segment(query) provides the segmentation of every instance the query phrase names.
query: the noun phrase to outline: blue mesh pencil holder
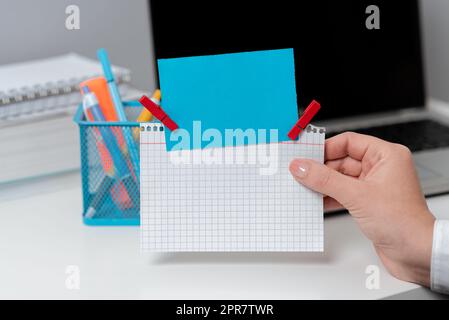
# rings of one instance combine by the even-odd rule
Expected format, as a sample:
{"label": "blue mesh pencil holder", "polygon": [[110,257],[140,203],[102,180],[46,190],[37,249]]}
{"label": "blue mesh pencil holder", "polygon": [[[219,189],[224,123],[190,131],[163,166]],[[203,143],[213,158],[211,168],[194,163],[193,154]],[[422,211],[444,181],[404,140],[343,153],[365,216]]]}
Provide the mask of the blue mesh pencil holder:
{"label": "blue mesh pencil holder", "polygon": [[[80,137],[81,171],[83,199],[83,220],[86,225],[101,226],[138,226],[140,222],[139,164],[134,165],[130,156],[129,147],[134,148],[139,154],[139,122],[90,122],[85,119],[83,107],[81,103],[73,120],[79,125]],[[125,111],[128,119],[136,119],[138,114],[142,109],[141,104],[137,101],[124,102]],[[131,139],[133,146],[128,145]]]}

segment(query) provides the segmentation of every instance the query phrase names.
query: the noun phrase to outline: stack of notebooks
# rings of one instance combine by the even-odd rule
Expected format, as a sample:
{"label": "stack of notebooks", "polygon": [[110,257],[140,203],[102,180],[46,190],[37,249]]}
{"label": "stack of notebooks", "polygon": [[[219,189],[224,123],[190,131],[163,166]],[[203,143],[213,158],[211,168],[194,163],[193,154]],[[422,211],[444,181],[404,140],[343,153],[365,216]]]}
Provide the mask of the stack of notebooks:
{"label": "stack of notebooks", "polygon": [[[7,120],[14,120],[25,117],[38,116],[70,111],[82,100],[79,90],[79,83],[87,79],[102,75],[101,65],[95,61],[72,53],[42,60],[0,66],[0,102],[0,122]],[[130,73],[127,69],[116,67],[113,68],[118,83],[124,93],[129,89]]]}
{"label": "stack of notebooks", "polygon": [[[79,83],[87,79],[103,75],[101,64],[94,60],[71,53],[46,59],[15,64],[0,66],[0,130],[0,134],[2,138],[0,152],[1,165],[0,172],[0,184],[12,181],[78,169],[80,165],[78,135],[78,129],[72,120],[75,111],[81,100],[81,94],[79,90]],[[122,97],[127,100],[138,97],[142,92],[133,89],[129,84],[131,77],[130,71],[124,68],[113,67],[113,71],[119,85],[119,89]]]}

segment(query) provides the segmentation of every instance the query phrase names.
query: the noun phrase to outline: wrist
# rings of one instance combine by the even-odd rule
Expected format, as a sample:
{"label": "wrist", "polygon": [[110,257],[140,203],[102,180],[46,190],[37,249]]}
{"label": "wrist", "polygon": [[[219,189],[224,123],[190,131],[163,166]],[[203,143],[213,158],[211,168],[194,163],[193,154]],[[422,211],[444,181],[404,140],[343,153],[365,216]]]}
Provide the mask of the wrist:
{"label": "wrist", "polygon": [[425,215],[420,215],[421,219],[416,219],[415,225],[412,229],[412,234],[407,237],[408,239],[405,251],[405,261],[404,270],[407,274],[408,281],[413,282],[430,288],[431,262],[433,239],[433,234],[435,219],[428,209]]}

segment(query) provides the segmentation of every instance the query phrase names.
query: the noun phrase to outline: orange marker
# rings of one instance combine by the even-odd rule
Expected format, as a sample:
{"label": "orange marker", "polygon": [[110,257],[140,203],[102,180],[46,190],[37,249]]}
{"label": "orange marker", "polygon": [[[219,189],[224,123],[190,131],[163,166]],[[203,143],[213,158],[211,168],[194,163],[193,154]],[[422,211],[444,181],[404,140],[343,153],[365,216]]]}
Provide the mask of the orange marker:
{"label": "orange marker", "polygon": [[85,81],[80,84],[80,88],[87,86],[91,92],[93,92],[97,98],[100,107],[103,114],[105,118],[108,122],[113,122],[118,121],[118,117],[116,112],[110,95],[108,89],[107,80],[103,77],[96,77],[98,78],[93,78]]}
{"label": "orange marker", "polygon": [[[80,84],[80,88],[87,86],[92,93],[97,97],[98,103],[106,121],[111,122],[118,122],[119,120],[111,97],[106,79],[101,76],[100,77],[89,79],[85,81]],[[126,145],[122,131],[119,128],[113,127],[111,129],[116,137],[120,147],[122,151],[125,155],[128,155],[128,151]],[[137,181],[137,178],[134,172],[133,167],[128,164],[131,172],[135,180]]]}
{"label": "orange marker", "polygon": [[[113,160],[111,155],[105,144],[101,135],[98,128],[96,127],[92,129],[94,129],[96,145],[99,153],[100,159],[103,169],[107,176],[114,177],[115,175],[115,171],[113,165]],[[113,185],[111,189],[111,194],[112,198],[117,205],[122,209],[127,209],[132,207],[132,202],[130,197],[124,186],[122,181],[116,181]],[[95,121],[91,112],[87,111],[86,116],[87,121]],[[90,80],[83,82],[83,84],[89,81]]]}
{"label": "orange marker", "polygon": [[[110,95],[106,79],[103,77],[98,77],[96,78],[88,79],[80,84],[80,88],[87,86],[92,93],[94,93],[97,98],[100,108],[107,122],[118,122],[118,117],[114,107],[113,102]],[[120,146],[125,146],[123,135],[118,131],[113,129],[114,133],[116,136]]]}

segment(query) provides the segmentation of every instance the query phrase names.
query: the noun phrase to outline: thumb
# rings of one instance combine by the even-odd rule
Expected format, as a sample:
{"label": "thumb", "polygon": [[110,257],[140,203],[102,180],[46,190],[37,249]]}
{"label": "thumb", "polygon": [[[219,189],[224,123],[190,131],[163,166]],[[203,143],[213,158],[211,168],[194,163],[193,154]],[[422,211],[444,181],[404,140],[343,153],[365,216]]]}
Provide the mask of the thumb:
{"label": "thumb", "polygon": [[298,182],[307,187],[315,191],[330,197],[336,200],[344,206],[349,202],[353,201],[357,197],[356,194],[359,190],[360,186],[360,181],[352,177],[346,176],[326,166],[315,161],[303,159],[295,159],[290,164],[289,168],[291,173]]}

